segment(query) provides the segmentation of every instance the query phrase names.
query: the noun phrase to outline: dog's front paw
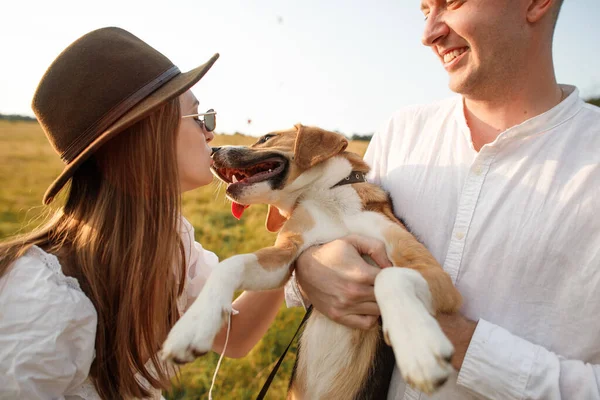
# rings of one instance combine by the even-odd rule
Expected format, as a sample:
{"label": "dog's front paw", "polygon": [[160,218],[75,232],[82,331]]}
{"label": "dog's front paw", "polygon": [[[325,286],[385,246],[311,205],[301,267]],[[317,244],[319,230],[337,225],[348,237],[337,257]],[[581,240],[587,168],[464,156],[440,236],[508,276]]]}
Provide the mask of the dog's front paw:
{"label": "dog's front paw", "polygon": [[446,382],[453,370],[450,362],[454,349],[451,343],[444,334],[437,322],[431,315],[427,314],[423,307],[423,312],[408,318],[399,315],[397,319],[393,318],[384,323],[383,329],[386,341],[393,347],[399,369],[406,383],[425,393],[430,394],[437,390]]}
{"label": "dog's front paw", "polygon": [[432,316],[431,295],[426,282],[418,272],[405,268],[386,268],[379,273],[375,282],[375,293],[382,315],[384,337],[387,343],[392,346],[398,366],[403,377],[409,385],[428,394],[433,392],[446,382],[453,370],[450,361],[454,351],[452,344],[444,334],[436,319]]}
{"label": "dog's front paw", "polygon": [[227,306],[215,299],[209,299],[205,296],[200,295],[190,308],[176,324],[172,329],[162,347],[161,356],[162,360],[180,364],[190,362],[210,351],[215,337],[219,331],[222,325],[224,315],[231,310],[230,301]]}

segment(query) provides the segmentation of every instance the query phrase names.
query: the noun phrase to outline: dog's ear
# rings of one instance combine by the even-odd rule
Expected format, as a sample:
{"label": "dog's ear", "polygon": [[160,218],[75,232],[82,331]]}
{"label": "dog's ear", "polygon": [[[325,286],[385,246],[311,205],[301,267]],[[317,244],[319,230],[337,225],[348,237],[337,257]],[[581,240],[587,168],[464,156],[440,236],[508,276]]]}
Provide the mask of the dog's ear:
{"label": "dog's ear", "polygon": [[295,126],[298,132],[295,143],[294,154],[294,161],[303,169],[307,169],[340,153],[345,150],[348,144],[347,140],[343,135],[332,132],[326,131],[322,129],[314,127],[307,127],[297,124]]}
{"label": "dog's ear", "polygon": [[265,225],[269,232],[278,232],[282,227],[287,220],[287,218],[281,214],[278,208],[272,205],[268,205],[268,212]]}

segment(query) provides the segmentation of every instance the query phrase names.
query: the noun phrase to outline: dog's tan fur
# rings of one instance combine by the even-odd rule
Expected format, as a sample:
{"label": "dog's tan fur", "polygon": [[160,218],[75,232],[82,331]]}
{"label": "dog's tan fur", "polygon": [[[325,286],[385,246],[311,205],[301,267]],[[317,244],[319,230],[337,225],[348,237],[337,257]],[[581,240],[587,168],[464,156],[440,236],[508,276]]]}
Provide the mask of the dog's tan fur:
{"label": "dog's tan fur", "polygon": [[285,229],[280,232],[273,247],[262,249],[255,252],[260,265],[267,269],[277,268],[286,263],[290,263],[294,260],[298,250],[304,242],[302,232],[307,231],[314,226],[314,221],[308,212],[302,207],[297,207],[294,211],[292,218],[285,223]]}
{"label": "dog's tan fur", "polygon": [[439,273],[441,268],[433,257],[420,242],[419,242],[407,231],[389,228],[385,235],[388,239],[389,243],[397,244],[394,249],[391,255],[391,260],[393,264],[417,270],[427,282],[432,295],[433,307],[436,313],[450,313],[458,311],[461,304],[462,299],[457,290],[447,290],[453,287],[450,277],[445,273]]}

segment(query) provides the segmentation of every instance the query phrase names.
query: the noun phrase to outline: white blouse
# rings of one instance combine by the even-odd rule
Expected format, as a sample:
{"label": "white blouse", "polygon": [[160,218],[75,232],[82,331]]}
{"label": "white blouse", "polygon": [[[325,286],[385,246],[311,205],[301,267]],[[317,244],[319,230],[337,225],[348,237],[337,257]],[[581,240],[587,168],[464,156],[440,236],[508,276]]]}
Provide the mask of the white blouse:
{"label": "white blouse", "polygon": [[[94,352],[97,316],[94,306],[81,289],[76,279],[64,275],[57,258],[34,245],[25,255],[16,260],[6,274],[0,278],[0,399],[77,399],[94,400],[100,398],[88,377],[90,367],[94,358]],[[182,313],[199,293],[212,269],[218,262],[218,257],[213,253],[204,249],[194,238],[194,229],[188,221],[182,218],[181,231],[188,266],[184,293],[178,301],[178,307]],[[156,391],[155,398],[160,398],[160,391]]]}

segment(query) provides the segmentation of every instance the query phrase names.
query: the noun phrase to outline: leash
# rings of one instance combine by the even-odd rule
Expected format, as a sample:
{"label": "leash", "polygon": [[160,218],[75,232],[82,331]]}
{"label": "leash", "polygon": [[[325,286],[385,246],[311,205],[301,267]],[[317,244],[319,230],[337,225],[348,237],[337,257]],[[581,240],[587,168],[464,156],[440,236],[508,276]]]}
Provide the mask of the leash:
{"label": "leash", "polygon": [[231,325],[231,315],[236,315],[240,312],[234,309],[232,307],[231,310],[228,314],[228,323],[225,343],[224,344],[223,350],[220,356],[212,379],[211,384],[208,395],[208,399],[211,400],[213,399],[212,394],[213,389],[215,384],[216,378],[227,347],[230,333]]}
{"label": "leash", "polygon": [[293,336],[288,345],[271,371],[260,392],[256,398],[256,400],[262,400],[265,396],[279,368],[282,363],[284,358],[295,339],[298,334],[306,322],[310,315],[312,311],[312,304],[307,310],[302,320]]}

